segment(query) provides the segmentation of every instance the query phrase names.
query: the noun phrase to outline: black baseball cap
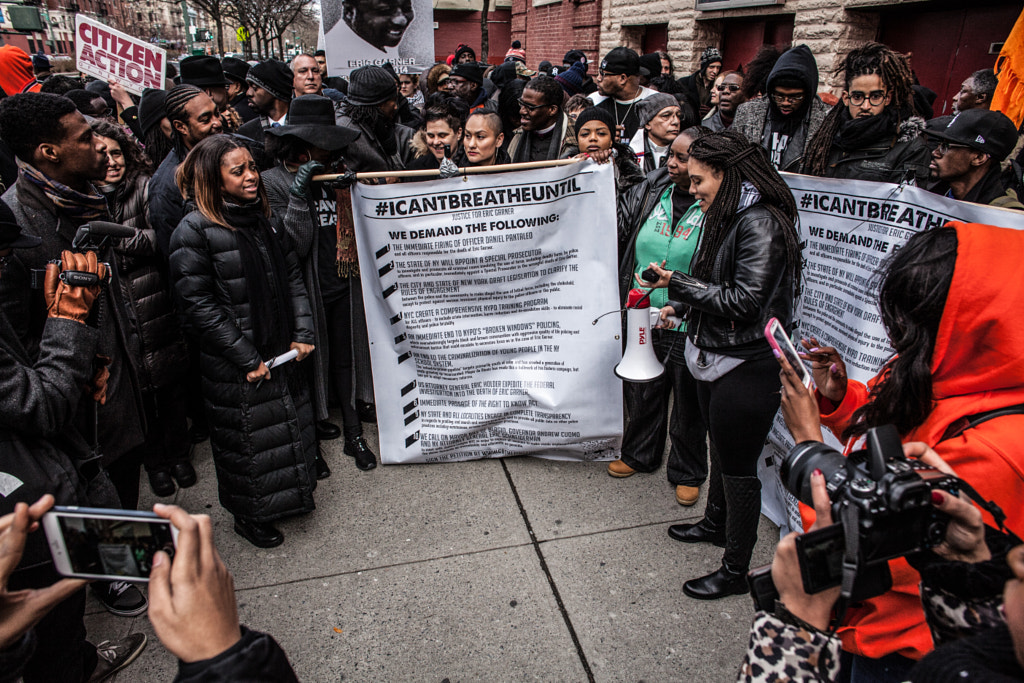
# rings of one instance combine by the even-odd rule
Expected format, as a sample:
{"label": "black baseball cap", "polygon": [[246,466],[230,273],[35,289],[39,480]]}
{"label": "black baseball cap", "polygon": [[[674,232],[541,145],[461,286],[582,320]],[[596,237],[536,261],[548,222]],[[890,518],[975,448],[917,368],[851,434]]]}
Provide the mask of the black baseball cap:
{"label": "black baseball cap", "polygon": [[1017,130],[1012,121],[1001,112],[982,109],[971,109],[959,113],[952,118],[944,129],[928,130],[928,135],[938,139],[963,145],[990,155],[996,162],[1001,162],[1010,154],[1017,142]]}
{"label": "black baseball cap", "polygon": [[608,74],[619,75],[650,75],[649,71],[641,66],[640,57],[634,50],[624,47],[617,47],[610,51],[601,62],[600,66],[600,70]]}

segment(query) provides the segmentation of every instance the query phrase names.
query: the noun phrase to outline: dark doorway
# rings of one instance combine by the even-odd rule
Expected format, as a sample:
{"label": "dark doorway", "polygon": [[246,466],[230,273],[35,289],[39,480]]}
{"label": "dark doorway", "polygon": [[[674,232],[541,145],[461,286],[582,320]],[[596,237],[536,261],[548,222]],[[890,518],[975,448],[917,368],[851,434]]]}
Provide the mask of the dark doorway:
{"label": "dark doorway", "polygon": [[965,7],[928,11],[918,8],[886,12],[881,15],[879,40],[896,50],[912,55],[912,64],[921,84],[937,92],[938,96],[934,104],[935,116],[951,113],[953,96],[958,92],[962,82],[976,70],[994,67],[999,48],[992,54],[993,44],[1004,41],[1024,8],[1024,3],[1014,2],[997,5]]}
{"label": "dark doorway", "polygon": [[781,15],[754,19],[728,19],[723,22],[722,55],[724,59],[723,70],[734,70],[750,61],[762,45],[770,44],[780,48],[788,47],[792,41],[794,22],[794,15]]}

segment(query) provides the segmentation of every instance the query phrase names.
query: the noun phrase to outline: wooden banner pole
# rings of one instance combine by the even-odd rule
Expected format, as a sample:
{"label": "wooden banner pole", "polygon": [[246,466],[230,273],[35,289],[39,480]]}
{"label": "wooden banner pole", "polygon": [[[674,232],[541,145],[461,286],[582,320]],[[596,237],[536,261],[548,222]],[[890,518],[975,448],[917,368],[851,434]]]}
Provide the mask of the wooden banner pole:
{"label": "wooden banner pole", "polygon": [[[557,160],[474,167],[464,167],[459,169],[459,176],[473,174],[514,171],[563,166],[578,163],[581,159],[570,158]],[[366,180],[391,177],[398,178],[421,178],[440,177],[440,169],[426,169],[424,170],[372,172],[364,172],[355,174],[358,180]],[[341,177],[345,174],[325,174],[314,176],[312,180],[318,182],[328,182]]]}

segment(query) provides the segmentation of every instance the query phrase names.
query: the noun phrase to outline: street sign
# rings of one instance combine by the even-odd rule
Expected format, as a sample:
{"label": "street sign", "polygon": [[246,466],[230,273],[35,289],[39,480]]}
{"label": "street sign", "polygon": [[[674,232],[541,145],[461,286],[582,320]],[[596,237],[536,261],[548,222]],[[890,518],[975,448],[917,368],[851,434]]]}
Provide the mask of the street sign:
{"label": "street sign", "polygon": [[236,35],[238,42],[247,42],[250,37],[250,33],[246,27],[241,26],[236,30]]}

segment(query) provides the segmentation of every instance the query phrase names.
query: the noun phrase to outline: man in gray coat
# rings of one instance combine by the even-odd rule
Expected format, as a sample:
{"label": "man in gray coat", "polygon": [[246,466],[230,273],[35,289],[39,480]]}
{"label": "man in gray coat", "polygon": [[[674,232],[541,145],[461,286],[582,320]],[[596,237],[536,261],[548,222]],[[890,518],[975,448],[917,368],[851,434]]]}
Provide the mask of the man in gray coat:
{"label": "man in gray coat", "polygon": [[[93,362],[100,337],[98,329],[85,324],[101,287],[69,287],[58,279],[59,266],[48,264],[43,289],[47,313],[38,342],[38,357],[34,360],[22,342],[24,330],[15,325],[0,306],[0,479],[3,483],[0,516],[13,512],[17,503],[32,504],[48,493],[61,505],[94,506],[116,504],[117,497],[105,473],[90,458],[90,449],[72,423],[80,402],[89,402],[92,396],[82,391],[93,376]],[[87,641],[84,623],[85,590],[60,584],[44,536],[32,533],[15,571],[6,582],[8,590],[59,591],[64,596],[19,644],[0,643],[4,653],[35,647],[35,653],[25,657],[23,670],[3,673],[29,681],[80,680],[109,676],[126,666],[145,646],[145,636],[136,634],[112,643],[100,651]],[[8,277],[14,249],[34,250],[43,244],[39,237],[22,233],[12,210],[0,202],[0,283]],[[105,274],[94,253],[86,255],[65,251],[61,254],[63,269]]]}
{"label": "man in gray coat", "polygon": [[[33,271],[39,272],[71,246],[78,228],[92,220],[108,220],[106,200],[91,184],[105,177],[107,162],[104,145],[69,99],[50,94],[28,93],[11,96],[0,103],[0,136],[11,146],[20,164],[17,182],[2,196],[18,223],[29,234],[41,238],[40,246],[21,250],[10,257],[0,285],[3,307],[31,353],[40,345],[43,329],[39,297],[30,287]],[[127,338],[131,330],[118,286],[111,286],[100,300],[98,356],[109,360],[105,402],[96,407],[95,439],[121,502],[119,507],[134,509],[138,501],[141,455],[145,426],[140,386]],[[94,584],[94,590],[111,613],[132,617],[145,611],[147,600],[137,588],[123,582]],[[93,412],[80,409],[77,419],[83,433],[93,435]]]}
{"label": "man in gray coat", "polygon": [[744,134],[752,143],[761,145],[768,151],[771,163],[778,171],[800,171],[806,143],[813,138],[828,112],[828,106],[817,96],[818,70],[814,57],[807,45],[799,45],[785,52],[776,63],[767,80],[766,96],[741,104],[737,110],[731,128]]}

